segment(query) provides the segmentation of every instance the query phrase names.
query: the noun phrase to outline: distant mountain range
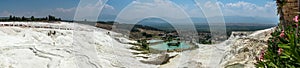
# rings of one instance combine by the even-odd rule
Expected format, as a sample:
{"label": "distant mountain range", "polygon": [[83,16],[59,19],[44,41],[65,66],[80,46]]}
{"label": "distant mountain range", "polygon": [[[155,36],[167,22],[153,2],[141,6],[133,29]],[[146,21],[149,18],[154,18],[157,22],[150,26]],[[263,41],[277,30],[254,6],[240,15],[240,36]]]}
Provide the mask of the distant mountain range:
{"label": "distant mountain range", "polygon": [[[271,18],[253,17],[249,17],[231,16],[225,16],[224,18],[226,26],[228,31],[247,31],[263,29],[271,27],[276,26],[277,22],[276,20],[279,20],[276,18]],[[150,26],[156,28],[164,30],[174,30],[172,26],[172,25],[165,21],[161,19],[157,18],[147,18],[149,19],[145,19],[137,23],[140,25]],[[207,21],[206,19],[208,18],[190,18],[194,23],[194,24],[198,31],[209,31],[209,26]],[[183,26],[185,25],[183,24],[182,24]]]}
{"label": "distant mountain range", "polygon": [[[278,22],[278,20],[277,22],[278,18],[271,18],[255,17],[251,17],[235,16],[224,16],[224,19],[226,23],[254,23],[258,24],[256,23],[263,24],[277,24]],[[208,18],[193,17],[189,18],[196,24],[205,24],[209,23],[207,21]],[[152,22],[162,23],[166,22],[162,20],[157,18],[149,18],[142,21],[147,22]]]}
{"label": "distant mountain range", "polygon": [[[226,23],[256,23],[271,24],[277,24],[278,22],[278,18],[274,17],[276,18],[271,18],[257,17],[253,17],[237,16],[224,16],[224,19]],[[207,18],[196,17],[192,17],[190,18],[194,23],[199,24],[207,24]],[[112,21],[117,17],[114,15],[102,15],[104,16],[100,16],[99,19],[99,20],[108,21]],[[148,20],[147,22],[153,21],[154,22],[165,22],[160,20],[159,20],[156,18],[149,18],[146,20]],[[216,18],[214,17],[209,17],[212,18]]]}
{"label": "distant mountain range", "polygon": [[[278,22],[278,18],[270,18],[258,17],[254,17],[236,16],[224,16],[224,20],[226,25],[227,31],[250,31],[255,30],[264,29],[276,26]],[[172,25],[165,21],[161,19],[157,18],[148,18],[143,20],[137,23],[140,25],[149,26],[155,28],[170,31],[174,31],[174,29]],[[209,26],[207,20],[209,18],[192,17],[190,18],[193,23],[194,21],[194,23],[195,26],[198,31],[209,31]],[[109,15],[104,16],[106,17],[102,16],[102,20],[113,20],[117,16]],[[186,25],[186,24],[187,23],[183,22],[178,23],[183,26]],[[212,16],[211,18],[213,18]],[[121,21],[120,23],[122,23]]]}

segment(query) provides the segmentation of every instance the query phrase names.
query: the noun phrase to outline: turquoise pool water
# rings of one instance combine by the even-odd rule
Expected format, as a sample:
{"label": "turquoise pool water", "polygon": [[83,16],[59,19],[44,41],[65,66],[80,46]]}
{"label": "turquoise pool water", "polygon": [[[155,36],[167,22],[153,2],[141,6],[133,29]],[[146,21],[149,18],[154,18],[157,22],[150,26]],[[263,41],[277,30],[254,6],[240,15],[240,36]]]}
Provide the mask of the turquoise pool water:
{"label": "turquoise pool water", "polygon": [[152,45],[149,47],[154,49],[161,50],[166,50],[170,49],[168,50],[181,49],[186,49],[190,47],[189,45],[183,42],[182,41],[178,47],[176,46],[170,46],[166,45],[170,42],[166,42],[164,43],[153,45]]}

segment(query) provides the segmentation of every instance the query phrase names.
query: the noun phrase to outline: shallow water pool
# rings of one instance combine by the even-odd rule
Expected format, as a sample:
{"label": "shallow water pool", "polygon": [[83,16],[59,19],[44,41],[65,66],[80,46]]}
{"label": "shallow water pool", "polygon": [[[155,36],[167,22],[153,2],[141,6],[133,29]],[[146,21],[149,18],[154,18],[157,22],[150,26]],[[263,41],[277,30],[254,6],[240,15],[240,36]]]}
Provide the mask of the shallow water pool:
{"label": "shallow water pool", "polygon": [[152,45],[149,47],[154,49],[161,50],[166,50],[170,49],[168,50],[181,49],[186,49],[190,47],[191,46],[186,43],[182,42],[181,42],[179,46],[170,46],[166,45],[170,42],[164,42],[164,43],[153,45]]}

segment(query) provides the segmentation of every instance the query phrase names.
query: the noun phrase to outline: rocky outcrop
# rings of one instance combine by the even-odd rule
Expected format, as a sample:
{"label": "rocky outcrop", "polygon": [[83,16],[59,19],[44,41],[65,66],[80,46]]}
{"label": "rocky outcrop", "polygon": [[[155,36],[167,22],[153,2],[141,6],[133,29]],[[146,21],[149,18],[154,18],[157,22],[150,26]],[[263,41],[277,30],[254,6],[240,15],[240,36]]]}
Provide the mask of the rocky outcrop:
{"label": "rocky outcrop", "polygon": [[174,55],[164,54],[153,54],[155,55],[145,60],[141,60],[141,62],[149,64],[160,65],[166,64],[170,61],[169,60],[177,56],[179,54]]}
{"label": "rocky outcrop", "polygon": [[169,58],[170,59],[168,54],[159,54],[155,57],[153,57],[146,60],[141,60],[141,62],[149,64],[160,65],[165,63],[168,62]]}
{"label": "rocky outcrop", "polygon": [[255,67],[256,59],[257,59],[256,57],[260,54],[261,50],[263,50],[267,48],[267,39],[271,37],[270,33],[274,31],[274,28],[270,28],[265,30],[257,31],[249,35],[247,35],[243,37],[236,38],[236,40],[231,43],[233,44],[229,45],[229,50],[228,48],[225,52],[225,54],[221,62],[222,62],[222,66],[228,68],[234,68],[239,67],[237,68],[243,67],[241,68],[248,67]]}
{"label": "rocky outcrop", "polygon": [[194,61],[189,61],[189,62],[182,64],[184,65],[179,66],[179,68],[206,68],[202,66],[204,65],[200,62]]}

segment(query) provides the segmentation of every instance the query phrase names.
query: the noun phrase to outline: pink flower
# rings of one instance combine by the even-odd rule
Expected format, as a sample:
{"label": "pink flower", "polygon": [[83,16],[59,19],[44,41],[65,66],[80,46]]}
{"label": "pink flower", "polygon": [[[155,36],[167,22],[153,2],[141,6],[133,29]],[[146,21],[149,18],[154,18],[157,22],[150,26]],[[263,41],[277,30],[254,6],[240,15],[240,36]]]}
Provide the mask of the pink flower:
{"label": "pink flower", "polygon": [[292,19],[296,22],[300,21],[298,19],[298,15],[296,16]]}
{"label": "pink flower", "polygon": [[259,60],[262,61],[263,61],[265,52],[266,51],[262,50],[260,55],[259,56]]}
{"label": "pink flower", "polygon": [[280,35],[280,36],[282,39],[285,35],[283,30]]}
{"label": "pink flower", "polygon": [[263,61],[264,55],[260,55],[259,58],[260,61]]}
{"label": "pink flower", "polygon": [[281,55],[283,50],[282,48],[279,48],[277,52],[278,52],[278,55]]}

